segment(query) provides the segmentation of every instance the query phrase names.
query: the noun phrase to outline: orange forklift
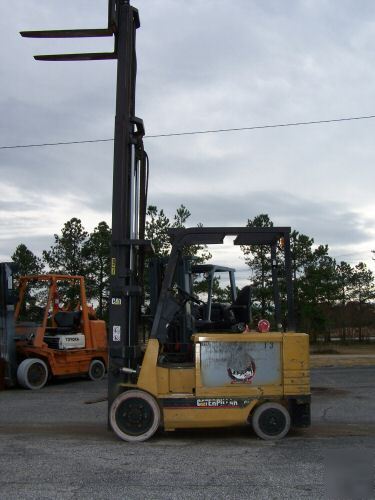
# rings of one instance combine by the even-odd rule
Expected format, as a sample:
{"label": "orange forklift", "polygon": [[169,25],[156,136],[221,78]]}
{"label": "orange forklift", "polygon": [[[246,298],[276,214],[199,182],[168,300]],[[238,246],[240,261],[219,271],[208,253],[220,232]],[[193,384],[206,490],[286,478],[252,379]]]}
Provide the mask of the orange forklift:
{"label": "orange forklift", "polygon": [[[91,380],[99,380],[103,378],[107,369],[108,359],[106,326],[104,321],[96,319],[94,311],[87,304],[84,278],[80,276],[47,274],[20,277],[19,295],[14,314],[14,323],[17,366],[16,378],[20,386],[29,389],[41,389],[51,377],[71,376],[87,374]],[[67,295],[67,290],[74,290],[75,303],[62,304],[61,298]]]}

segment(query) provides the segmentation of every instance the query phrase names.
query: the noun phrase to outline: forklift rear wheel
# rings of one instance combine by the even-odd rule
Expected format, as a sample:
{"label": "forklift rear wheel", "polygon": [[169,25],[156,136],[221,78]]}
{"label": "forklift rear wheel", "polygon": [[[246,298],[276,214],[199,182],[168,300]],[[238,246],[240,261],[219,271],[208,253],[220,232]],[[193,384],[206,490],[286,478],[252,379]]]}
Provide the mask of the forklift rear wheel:
{"label": "forklift rear wheel", "polygon": [[104,363],[100,360],[96,359],[91,361],[88,374],[90,379],[94,381],[97,381],[102,380],[105,374],[106,369]]}
{"label": "forklift rear wheel", "polygon": [[289,431],[291,423],[290,415],[286,408],[280,404],[269,402],[270,403],[265,403],[256,408],[251,420],[252,426],[256,434],[261,438],[265,440],[275,440],[283,438]]}
{"label": "forklift rear wheel", "polygon": [[49,374],[47,364],[42,360],[38,358],[27,358],[20,363],[17,370],[17,378],[19,385],[24,388],[34,390],[41,389],[46,383],[48,379]]}
{"label": "forklift rear wheel", "polygon": [[118,437],[126,441],[133,442],[138,442],[147,440],[156,432],[160,424],[161,416],[159,407],[155,399],[149,394],[143,391],[137,390],[129,390],[119,395],[114,401],[111,406],[110,413],[110,423],[112,428]]}

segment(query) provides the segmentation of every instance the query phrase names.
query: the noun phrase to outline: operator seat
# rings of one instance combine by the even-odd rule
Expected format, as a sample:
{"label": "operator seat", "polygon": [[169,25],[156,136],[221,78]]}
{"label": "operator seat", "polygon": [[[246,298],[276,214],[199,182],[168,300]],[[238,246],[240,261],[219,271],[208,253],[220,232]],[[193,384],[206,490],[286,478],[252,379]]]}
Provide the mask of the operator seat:
{"label": "operator seat", "polygon": [[81,317],[81,311],[58,311],[54,316],[54,320],[57,326],[56,328],[48,328],[47,331],[52,332],[58,334],[68,334],[73,333],[77,331],[80,325]]}
{"label": "operator seat", "polygon": [[251,320],[251,285],[247,285],[241,289],[238,294],[236,300],[232,303],[231,308],[235,316],[237,324],[238,323],[250,324]]}

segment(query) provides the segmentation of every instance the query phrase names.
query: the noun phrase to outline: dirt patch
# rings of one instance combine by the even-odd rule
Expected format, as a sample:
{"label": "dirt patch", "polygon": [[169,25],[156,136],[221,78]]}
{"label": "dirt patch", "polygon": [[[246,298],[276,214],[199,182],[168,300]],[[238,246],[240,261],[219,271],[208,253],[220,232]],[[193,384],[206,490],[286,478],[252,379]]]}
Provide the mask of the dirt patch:
{"label": "dirt patch", "polygon": [[290,437],[320,438],[327,438],[357,436],[375,436],[375,424],[338,424],[336,423],[332,424],[320,423],[318,424],[313,424],[310,428],[304,429],[294,429],[289,433]]}
{"label": "dirt patch", "polygon": [[350,391],[342,389],[340,389],[332,387],[311,387],[311,392],[314,394],[318,395],[337,396],[343,396],[348,395]]}
{"label": "dirt patch", "polygon": [[375,366],[375,354],[367,354],[366,353],[353,355],[349,354],[324,355],[322,354],[314,354],[310,356],[310,365],[312,368],[329,367],[344,367],[367,366]]}
{"label": "dirt patch", "polygon": [[94,404],[103,402],[107,402],[108,401],[108,397],[106,396],[102,396],[104,397],[96,398],[98,399],[84,401],[84,404]]}
{"label": "dirt patch", "polygon": [[0,434],[15,434],[20,435],[24,434],[42,437],[47,437],[52,436],[57,439],[67,437],[89,439],[102,439],[109,440],[112,434],[107,429],[106,425],[102,423],[95,424],[79,423],[65,424],[56,423],[52,425],[50,424],[14,424],[0,425]]}
{"label": "dirt patch", "polygon": [[344,345],[332,343],[331,344],[315,345],[310,346],[310,354],[333,354],[331,355],[340,354],[375,354],[375,343],[367,344],[352,344]]}

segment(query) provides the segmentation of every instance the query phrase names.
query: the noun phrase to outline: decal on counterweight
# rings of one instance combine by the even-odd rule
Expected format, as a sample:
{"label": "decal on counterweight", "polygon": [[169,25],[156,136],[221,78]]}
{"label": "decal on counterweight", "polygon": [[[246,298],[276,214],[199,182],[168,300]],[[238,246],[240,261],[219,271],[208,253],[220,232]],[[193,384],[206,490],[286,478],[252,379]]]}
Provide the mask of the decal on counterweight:
{"label": "decal on counterweight", "polygon": [[228,366],[227,372],[232,384],[236,384],[240,383],[245,384],[251,384],[252,381],[255,375],[256,370],[256,366],[254,361],[252,357],[249,358],[247,365],[244,369],[236,370]]}

